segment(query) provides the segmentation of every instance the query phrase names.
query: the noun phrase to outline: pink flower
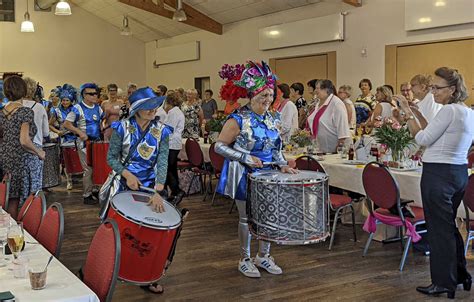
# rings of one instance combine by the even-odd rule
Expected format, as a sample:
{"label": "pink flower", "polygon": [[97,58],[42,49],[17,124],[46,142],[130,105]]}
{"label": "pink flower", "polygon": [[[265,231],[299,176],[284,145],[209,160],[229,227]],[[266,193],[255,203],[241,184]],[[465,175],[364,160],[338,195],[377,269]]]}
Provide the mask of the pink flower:
{"label": "pink flower", "polygon": [[381,121],[378,121],[374,122],[374,127],[379,128],[381,128],[383,126],[383,122]]}
{"label": "pink flower", "polygon": [[397,122],[393,122],[392,127],[394,130],[399,130],[401,129],[401,125]]}
{"label": "pink flower", "polygon": [[389,124],[393,124],[394,122],[391,118],[387,117],[385,120],[385,123]]}
{"label": "pink flower", "polygon": [[375,120],[378,121],[382,121],[382,116],[379,116],[375,117]]}

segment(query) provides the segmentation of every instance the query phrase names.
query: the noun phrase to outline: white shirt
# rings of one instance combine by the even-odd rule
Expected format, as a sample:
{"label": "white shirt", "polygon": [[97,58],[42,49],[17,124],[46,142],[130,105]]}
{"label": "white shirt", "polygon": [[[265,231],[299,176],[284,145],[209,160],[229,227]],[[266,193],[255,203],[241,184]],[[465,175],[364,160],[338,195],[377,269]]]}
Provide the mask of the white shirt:
{"label": "white shirt", "polygon": [[[351,137],[346,108],[342,100],[340,100],[336,95],[330,94],[323,105],[329,105],[319,120],[317,140],[319,148],[322,152],[329,153],[335,152],[338,144],[338,140]],[[313,130],[313,122],[316,114],[319,109],[319,104],[317,104],[315,109],[308,118],[308,122],[311,133]]]}
{"label": "white shirt", "polygon": [[168,112],[165,124],[173,128],[173,132],[170,137],[169,142],[169,149],[174,150],[182,150],[182,133],[184,129],[185,117],[183,113],[179,107],[174,107]]}
{"label": "white shirt", "polygon": [[436,116],[427,126],[424,130],[419,131],[415,137],[416,142],[422,146],[426,146],[426,150],[423,155],[423,162],[432,163],[443,163],[459,165],[467,163],[467,153],[474,139],[474,111],[460,104],[449,104],[443,106]]}
{"label": "white shirt", "polygon": [[160,106],[157,111],[155,116],[158,116],[159,117],[159,121],[166,124],[167,114],[163,107],[164,106]]}
{"label": "white shirt", "polygon": [[[380,117],[383,119],[387,118],[392,117],[392,111],[394,107],[390,104],[386,102],[381,102],[376,105],[381,105],[382,109],[381,114],[380,112]],[[371,117],[372,122],[375,118],[375,117],[373,114]]]}
{"label": "white shirt", "polygon": [[36,126],[37,130],[35,137],[33,138],[33,142],[39,146],[43,146],[43,141],[44,137],[49,137],[49,125],[47,113],[45,109],[41,104],[31,100],[23,100],[23,104],[24,106],[32,109],[34,113],[34,122]]}
{"label": "white shirt", "polygon": [[287,101],[281,112],[281,119],[282,129],[281,134],[283,141],[287,142],[296,129],[298,129],[298,110],[295,104],[291,101]]}
{"label": "white shirt", "polygon": [[442,107],[442,105],[435,102],[433,94],[429,91],[424,98],[420,101],[419,101],[415,104],[417,105],[419,110],[428,123],[430,123],[431,122]]}
{"label": "white shirt", "polygon": [[[346,98],[343,102],[350,107],[351,116],[351,120],[347,122],[349,122],[349,127],[353,129],[357,128],[356,127],[356,113],[354,103],[348,98]],[[346,108],[347,110],[347,105]]]}

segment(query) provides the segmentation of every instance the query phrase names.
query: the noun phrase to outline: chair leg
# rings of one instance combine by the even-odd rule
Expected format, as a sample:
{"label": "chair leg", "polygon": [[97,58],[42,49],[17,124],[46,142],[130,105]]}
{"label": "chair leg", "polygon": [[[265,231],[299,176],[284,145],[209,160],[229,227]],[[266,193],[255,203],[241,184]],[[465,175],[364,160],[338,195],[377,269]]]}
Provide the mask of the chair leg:
{"label": "chair leg", "polygon": [[217,191],[217,185],[216,188],[215,188],[211,202],[211,206],[214,206],[215,199]]}
{"label": "chair leg", "polygon": [[404,250],[401,261],[399,269],[400,271],[404,271],[403,270],[405,263],[408,252],[411,244],[412,238],[410,237],[408,237],[406,242]]}
{"label": "chair leg", "polygon": [[186,196],[189,196],[189,193],[193,183],[196,176],[197,175],[193,174],[192,178],[188,187],[186,194]]}
{"label": "chair leg", "polygon": [[204,193],[203,203],[206,199],[208,194],[208,187],[206,183],[207,177],[207,175],[204,175],[204,179],[203,186],[205,188]]}
{"label": "chair leg", "polygon": [[235,199],[233,199],[233,202],[230,209],[229,214],[231,214],[236,204]]}
{"label": "chair leg", "polygon": [[373,238],[374,234],[375,233],[370,233],[369,237],[366,243],[363,253],[363,257],[365,257],[367,253],[369,246]]}
{"label": "chair leg", "polygon": [[354,241],[356,244],[357,240],[356,230],[355,217],[355,213],[353,205],[351,203],[350,207],[351,209],[352,223],[353,231]]}
{"label": "chair leg", "polygon": [[336,227],[339,218],[339,214],[342,208],[338,208],[335,213],[333,223],[331,234],[330,242],[328,250],[331,250],[333,243],[335,235]]}

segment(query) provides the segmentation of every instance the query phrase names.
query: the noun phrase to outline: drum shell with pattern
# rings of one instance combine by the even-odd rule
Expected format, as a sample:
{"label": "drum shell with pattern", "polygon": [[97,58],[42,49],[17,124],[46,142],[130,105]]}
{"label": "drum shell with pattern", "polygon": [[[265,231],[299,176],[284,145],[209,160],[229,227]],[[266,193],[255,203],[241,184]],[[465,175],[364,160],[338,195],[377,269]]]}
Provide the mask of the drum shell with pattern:
{"label": "drum shell with pattern", "polygon": [[151,195],[145,193],[125,191],[117,194],[112,198],[108,212],[107,217],[113,219],[117,222],[119,228],[121,241],[121,251],[120,268],[118,276],[120,280],[139,285],[147,285],[158,281],[164,274],[170,252],[175,242],[178,230],[181,225],[181,215],[172,205],[165,201],[165,213],[156,213],[151,210],[146,201]]}
{"label": "drum shell with pattern", "polygon": [[63,155],[64,164],[66,171],[66,173],[74,175],[81,174],[83,173],[83,167],[82,167],[79,155],[77,148],[74,143],[60,145],[62,146],[61,147]]}
{"label": "drum shell with pattern", "polygon": [[92,164],[93,171],[92,180],[94,185],[103,185],[112,169],[110,167],[107,162],[107,155],[109,147],[109,142],[93,142],[91,148],[90,147],[91,153],[90,157]]}
{"label": "drum shell with pattern", "polygon": [[43,149],[45,152],[45,159],[43,163],[43,173],[42,188],[48,188],[57,186],[61,183],[60,170],[60,153],[59,144],[48,143],[43,145]]}
{"label": "drum shell with pattern", "polygon": [[309,171],[301,171],[297,174],[287,174],[274,170],[256,172],[249,175],[249,184],[250,196],[248,204],[248,215],[251,232],[259,239],[286,245],[301,245],[315,243],[323,241],[329,236],[329,221],[328,216],[329,212],[328,199],[328,177],[324,173]]}

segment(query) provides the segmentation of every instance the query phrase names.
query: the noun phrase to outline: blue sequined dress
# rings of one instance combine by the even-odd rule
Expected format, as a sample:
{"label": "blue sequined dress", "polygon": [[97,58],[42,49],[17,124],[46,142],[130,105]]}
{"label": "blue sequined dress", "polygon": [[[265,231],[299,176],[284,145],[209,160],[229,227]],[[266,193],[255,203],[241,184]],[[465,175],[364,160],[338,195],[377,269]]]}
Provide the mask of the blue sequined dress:
{"label": "blue sequined dress", "polygon": [[[240,128],[240,132],[232,147],[236,150],[257,157],[263,162],[271,162],[278,158],[277,156],[281,151],[282,143],[278,127],[280,123],[279,114],[273,115],[267,111],[264,115],[259,115],[252,111],[248,106],[244,106],[228,116],[228,120],[232,118],[236,120]],[[261,169],[250,168],[237,161],[226,159],[224,163],[223,169],[218,183],[217,192],[235,199],[242,200],[247,200],[247,174]],[[269,165],[262,169],[270,169]]]}

